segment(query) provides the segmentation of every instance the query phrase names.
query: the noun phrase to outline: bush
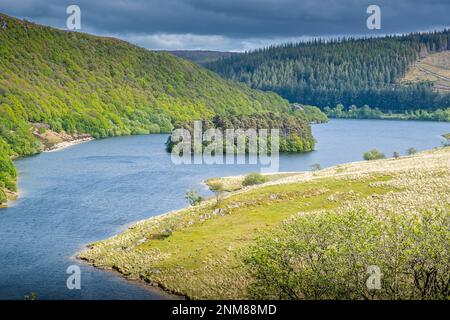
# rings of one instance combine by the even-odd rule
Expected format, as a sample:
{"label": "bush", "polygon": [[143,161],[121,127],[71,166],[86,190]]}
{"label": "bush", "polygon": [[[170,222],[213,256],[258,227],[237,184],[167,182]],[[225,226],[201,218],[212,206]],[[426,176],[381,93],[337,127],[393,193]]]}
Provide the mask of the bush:
{"label": "bush", "polygon": [[189,190],[186,194],[185,198],[186,198],[191,206],[195,206],[200,204],[204,199],[202,196],[198,195],[196,191],[194,190]]}
{"label": "bush", "polygon": [[252,173],[248,175],[247,175],[244,180],[242,184],[243,186],[247,186],[256,185],[264,183],[268,181],[267,177],[264,176],[259,173]]}
{"label": "bush", "polygon": [[[341,212],[319,212],[299,215],[286,222],[281,229],[265,236],[243,252],[243,261],[250,275],[249,299],[447,299],[450,292],[448,280],[450,275],[448,264],[449,255],[448,244],[448,234],[449,222],[445,210],[437,209],[421,212],[386,213],[384,217],[369,213],[362,209],[355,209]],[[378,266],[381,271],[381,290],[369,290],[366,284],[369,266]]]}
{"label": "bush", "polygon": [[400,158],[400,154],[398,152],[394,152],[393,154],[393,158],[397,159]]}
{"label": "bush", "polygon": [[215,194],[216,198],[216,205],[217,207],[220,203],[221,197],[224,192],[225,192],[225,188],[222,182],[212,182],[208,184],[210,190]]}
{"label": "bush", "polygon": [[407,155],[413,155],[417,153],[417,150],[414,148],[412,147],[410,148],[406,151]]}
{"label": "bush", "polygon": [[219,182],[212,182],[208,184],[209,188],[212,192],[217,193],[224,192],[225,189],[223,183]]}
{"label": "bush", "polygon": [[385,158],[385,154],[380,151],[376,149],[374,149],[368,152],[364,153],[364,156],[363,154],[364,159],[369,161],[372,160],[376,160],[383,159]]}

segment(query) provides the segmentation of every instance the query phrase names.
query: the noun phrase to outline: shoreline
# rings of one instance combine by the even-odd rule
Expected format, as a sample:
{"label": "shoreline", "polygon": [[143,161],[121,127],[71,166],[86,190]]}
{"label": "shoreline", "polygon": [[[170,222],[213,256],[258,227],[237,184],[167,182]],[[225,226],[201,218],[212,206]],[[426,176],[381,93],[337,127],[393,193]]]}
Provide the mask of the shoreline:
{"label": "shoreline", "polygon": [[80,144],[95,140],[93,137],[83,137],[83,138],[71,140],[72,141],[64,141],[53,146],[44,149],[42,153],[48,153],[57,152],[71,147]]}
{"label": "shoreline", "polygon": [[152,283],[148,282],[143,279],[134,279],[129,277],[115,268],[104,268],[96,266],[88,260],[78,257],[79,254],[85,250],[86,246],[85,244],[84,248],[76,252],[76,253],[70,258],[80,262],[86,266],[92,267],[103,272],[107,272],[113,274],[114,276],[124,280],[142,288],[147,291],[158,294],[162,298],[164,298],[160,300],[189,300],[189,297],[179,293],[173,292],[166,288],[161,284],[156,282]]}
{"label": "shoreline", "polygon": [[[39,153],[37,155],[41,153],[49,153],[58,152],[80,144],[88,142],[95,140],[92,136],[88,135],[84,135],[79,138],[74,138],[71,140],[67,140],[56,144],[50,147],[46,147],[43,141],[44,149]],[[5,189],[7,196],[7,202],[0,205],[0,209],[5,209],[12,206],[17,200],[20,196],[21,193],[19,189],[17,192],[10,191],[12,190]],[[12,160],[14,161],[19,159],[22,157],[17,157]]]}
{"label": "shoreline", "polygon": [[175,292],[166,287],[161,283],[155,282],[151,282],[144,279],[139,278],[139,279],[129,277],[120,271],[114,268],[104,268],[100,266],[97,266],[88,260],[83,258],[79,258],[76,254],[75,259],[86,265],[94,268],[103,272],[107,272],[112,274],[115,276],[125,280],[135,285],[143,288],[146,290],[155,292],[159,290],[158,294],[165,297],[161,300],[191,300],[189,297],[181,293]]}

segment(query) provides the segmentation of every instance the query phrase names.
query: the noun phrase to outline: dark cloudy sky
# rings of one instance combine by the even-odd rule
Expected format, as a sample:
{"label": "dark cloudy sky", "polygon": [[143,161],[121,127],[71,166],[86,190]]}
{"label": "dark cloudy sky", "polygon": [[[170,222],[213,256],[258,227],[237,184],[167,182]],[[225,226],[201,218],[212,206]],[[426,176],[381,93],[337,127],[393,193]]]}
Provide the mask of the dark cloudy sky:
{"label": "dark cloudy sky", "polygon": [[[65,28],[67,16],[66,7],[71,4],[79,5],[82,12],[82,31],[99,35],[114,36],[150,49],[191,49],[241,51],[288,41],[299,41],[319,36],[321,37],[345,35],[371,35],[435,30],[450,26],[450,0],[253,0],[77,0],[0,0],[0,12],[59,28]],[[366,26],[367,8],[371,3],[381,7],[382,17],[382,29],[378,31],[368,30]]]}

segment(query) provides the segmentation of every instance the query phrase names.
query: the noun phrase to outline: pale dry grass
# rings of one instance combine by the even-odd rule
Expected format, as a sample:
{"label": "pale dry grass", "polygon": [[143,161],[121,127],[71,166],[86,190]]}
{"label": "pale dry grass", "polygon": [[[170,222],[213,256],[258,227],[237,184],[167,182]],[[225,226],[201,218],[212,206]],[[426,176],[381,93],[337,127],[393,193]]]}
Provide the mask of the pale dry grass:
{"label": "pale dry grass", "polygon": [[[236,247],[231,243],[225,250],[217,251],[214,243],[205,243],[200,246],[191,244],[192,237],[178,243],[176,248],[170,245],[172,231],[196,229],[195,236],[202,239],[202,232],[212,232],[219,244],[227,229],[222,229],[218,232],[202,229],[202,224],[209,219],[233,223],[233,203],[240,210],[252,207],[253,203],[264,201],[266,208],[259,206],[257,210],[271,209],[283,203],[284,187],[279,189],[274,200],[261,200],[257,197],[247,198],[247,194],[258,194],[257,189],[262,192],[275,186],[301,185],[317,181],[321,193],[313,196],[323,195],[327,190],[327,181],[370,181],[377,176],[385,176],[390,178],[369,183],[372,188],[380,187],[390,191],[383,193],[374,193],[368,197],[353,191],[337,192],[327,196],[325,200],[337,204],[336,212],[361,208],[381,216],[386,212],[405,214],[433,208],[449,211],[450,205],[450,147],[428,151],[408,157],[351,163],[330,168],[315,172],[297,173],[279,180],[268,182],[262,185],[245,188],[225,196],[230,211],[215,209],[215,200],[207,201],[199,206],[180,210],[139,222],[123,233],[110,239],[92,245],[78,256],[101,268],[114,269],[133,279],[142,279],[159,284],[172,292],[186,295],[193,298],[227,299],[246,298],[246,287],[250,280],[236,257]],[[163,237],[167,237],[166,246],[159,247],[151,244]],[[303,197],[304,205],[308,206],[308,198]],[[297,214],[303,214],[303,210],[300,206]],[[322,212],[323,208],[312,212]],[[160,248],[171,248],[166,251]],[[241,234],[244,239],[247,235]],[[202,261],[197,261],[200,256]]]}
{"label": "pale dry grass", "polygon": [[443,92],[450,92],[450,50],[442,52],[431,54],[425,58],[417,62],[407,73],[402,80],[402,82],[412,82],[429,81],[433,82],[436,90]]}

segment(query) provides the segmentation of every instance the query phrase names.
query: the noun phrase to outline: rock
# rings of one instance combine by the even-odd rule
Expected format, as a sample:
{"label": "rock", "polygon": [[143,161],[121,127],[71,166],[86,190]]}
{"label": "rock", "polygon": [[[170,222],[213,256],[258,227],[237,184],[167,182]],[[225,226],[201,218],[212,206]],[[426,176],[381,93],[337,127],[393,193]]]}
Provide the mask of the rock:
{"label": "rock", "polygon": [[145,243],[147,240],[147,238],[143,238],[139,240],[138,240],[136,244],[137,245],[139,245]]}

